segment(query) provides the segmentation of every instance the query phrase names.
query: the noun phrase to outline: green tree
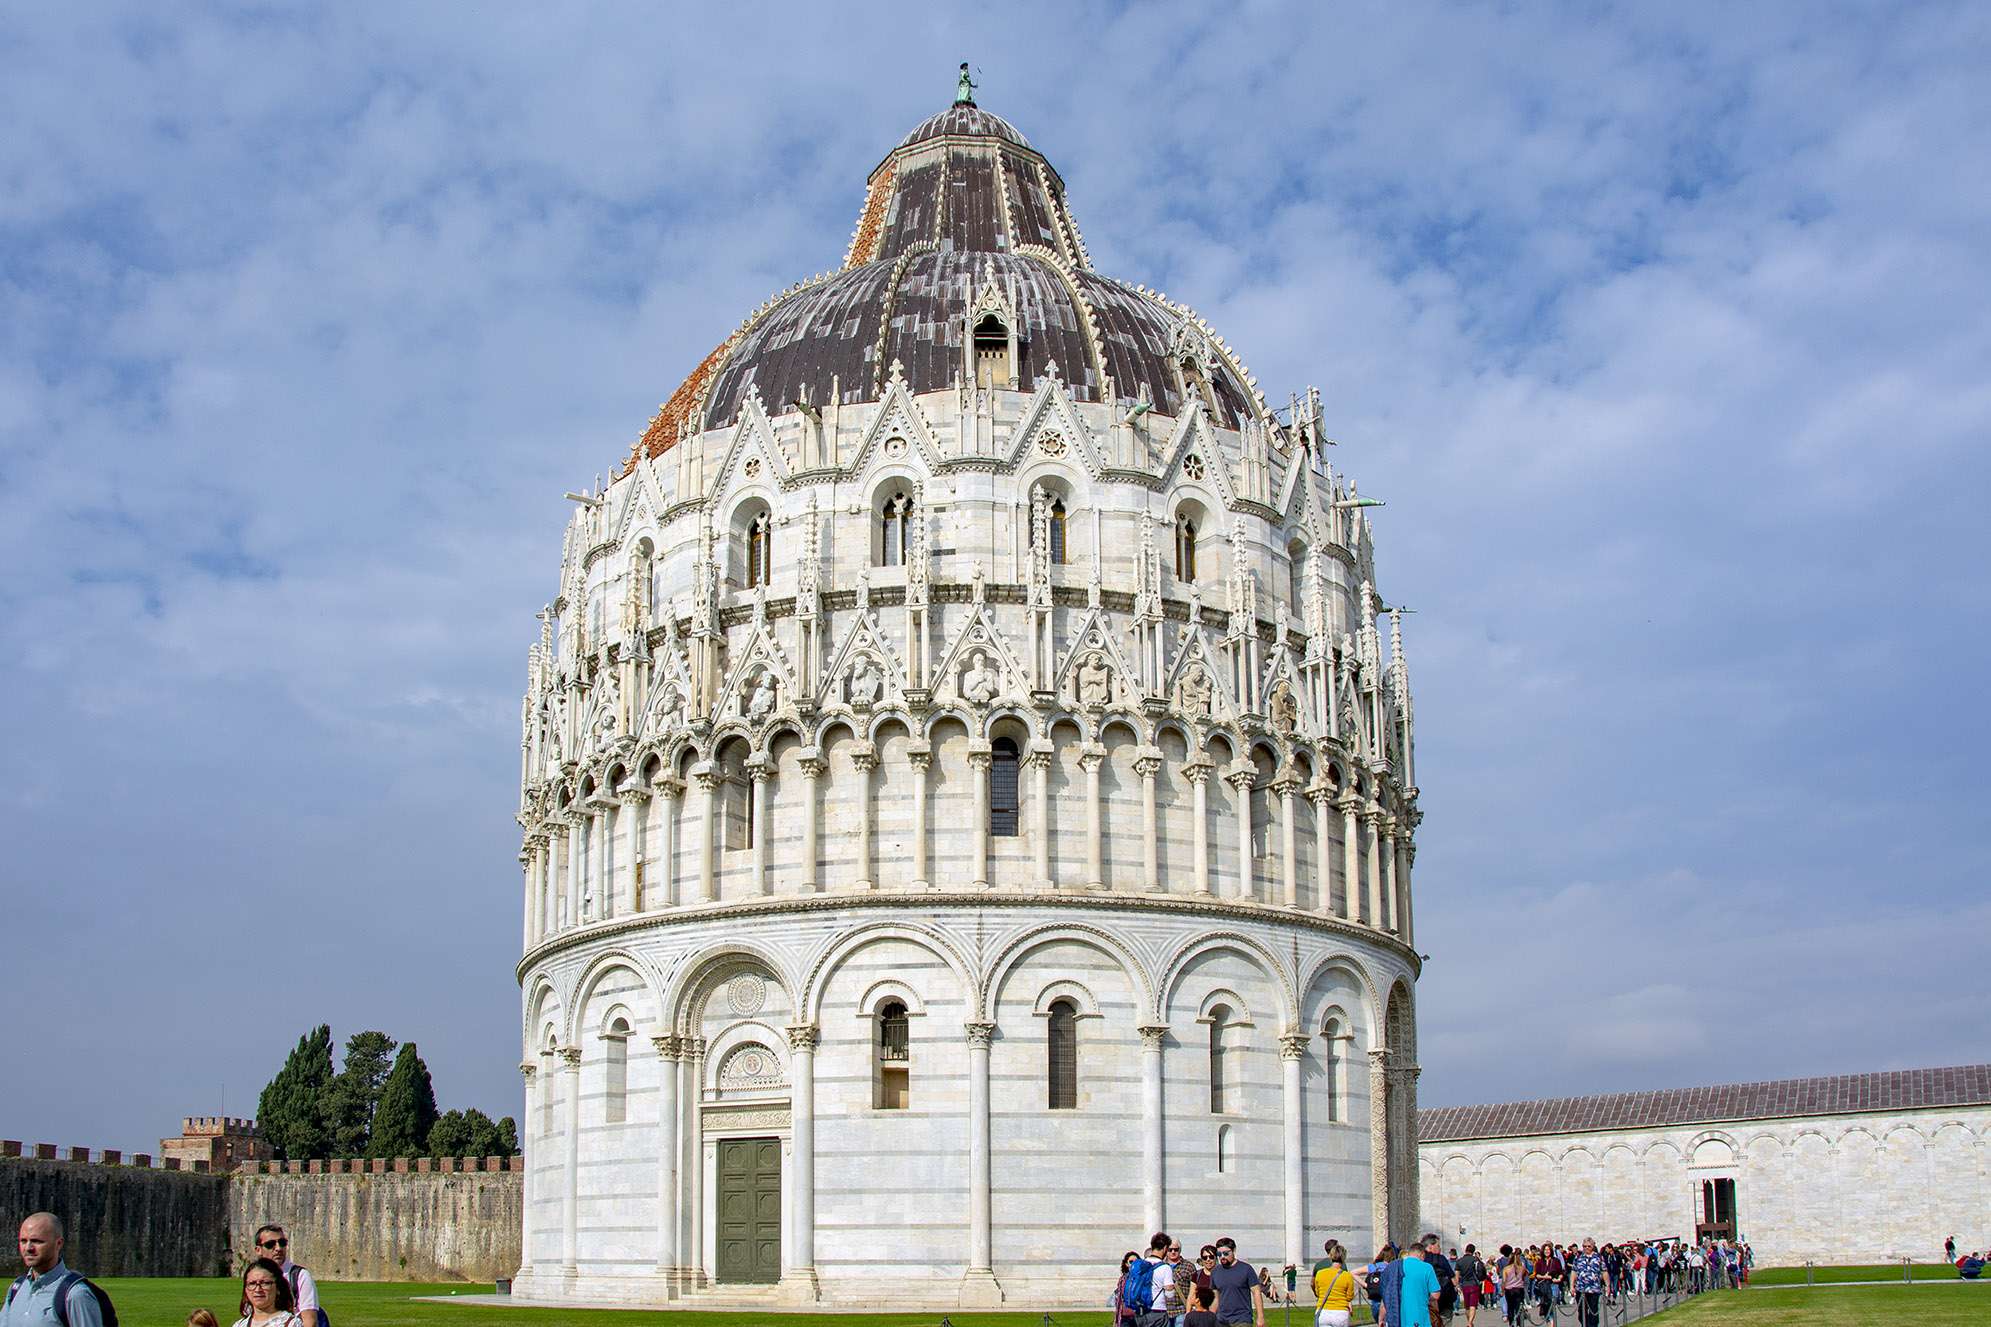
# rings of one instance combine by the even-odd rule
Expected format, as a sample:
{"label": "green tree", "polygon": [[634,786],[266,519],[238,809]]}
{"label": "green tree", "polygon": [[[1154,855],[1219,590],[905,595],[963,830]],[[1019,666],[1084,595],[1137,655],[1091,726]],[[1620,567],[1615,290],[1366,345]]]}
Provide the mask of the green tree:
{"label": "green tree", "polygon": [[468,1157],[509,1156],[517,1154],[515,1122],[509,1117],[495,1123],[480,1110],[472,1108],[466,1111],[452,1109],[441,1116],[429,1134],[427,1148],[430,1155],[441,1157],[463,1156]]}
{"label": "green tree", "polygon": [[380,1094],[373,1118],[367,1153],[369,1157],[410,1157],[427,1155],[425,1144],[438,1118],[430,1075],[413,1042],[402,1045]]}
{"label": "green tree", "polygon": [[497,1124],[498,1136],[498,1144],[492,1154],[506,1156],[515,1156],[520,1154],[516,1123],[512,1117],[507,1116],[500,1119]]}
{"label": "green tree", "polygon": [[327,1156],[331,1136],[327,1124],[328,1091],[333,1081],[331,1032],[328,1025],[321,1025],[301,1038],[280,1070],[260,1094],[257,1113],[263,1133],[282,1159],[299,1160],[321,1159]]}
{"label": "green tree", "polygon": [[330,1087],[328,1119],[333,1155],[344,1157],[366,1156],[372,1125],[397,1042],[379,1031],[363,1031],[348,1038],[343,1068]]}

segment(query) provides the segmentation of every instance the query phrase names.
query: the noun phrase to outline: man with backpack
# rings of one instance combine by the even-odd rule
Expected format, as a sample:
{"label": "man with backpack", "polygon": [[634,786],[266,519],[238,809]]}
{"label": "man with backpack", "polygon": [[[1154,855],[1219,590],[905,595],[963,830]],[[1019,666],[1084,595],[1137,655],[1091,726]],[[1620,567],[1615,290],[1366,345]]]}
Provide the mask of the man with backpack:
{"label": "man with backpack", "polygon": [[116,1327],[117,1319],[107,1295],[86,1278],[68,1269],[60,1256],[65,1241],[63,1225],[55,1215],[44,1212],[29,1215],[18,1230],[18,1251],[28,1271],[9,1286],[4,1307],[0,1307],[0,1327],[43,1327],[51,1323],[64,1327]]}
{"label": "man with backpack", "polygon": [[1468,1243],[1462,1256],[1455,1261],[1454,1266],[1459,1292],[1466,1310],[1465,1327],[1475,1327],[1476,1311],[1481,1299],[1487,1274],[1486,1264],[1478,1255],[1474,1244]]}
{"label": "man with backpack", "polygon": [[330,1327],[320,1307],[314,1277],[304,1268],[290,1260],[288,1236],[281,1225],[265,1224],[256,1231],[255,1240],[259,1255],[279,1264],[282,1273],[291,1286],[294,1309],[304,1327]]}

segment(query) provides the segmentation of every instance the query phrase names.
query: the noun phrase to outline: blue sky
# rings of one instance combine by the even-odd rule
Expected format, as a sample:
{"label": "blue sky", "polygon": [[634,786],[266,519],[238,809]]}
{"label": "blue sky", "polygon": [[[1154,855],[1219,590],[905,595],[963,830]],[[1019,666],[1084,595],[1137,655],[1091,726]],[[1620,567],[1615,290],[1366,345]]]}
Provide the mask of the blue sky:
{"label": "blue sky", "polygon": [[1991,442],[1991,10],[1954,5],[1195,4],[873,7],[106,5],[9,8],[0,30],[0,766],[0,894],[16,1071],[0,1077],[0,1137],[139,1150],[192,1114],[244,1113],[294,1040],[318,1021],[418,1041],[445,1105],[517,1112],[517,710],[535,609],[554,593],[565,492],[610,469],[683,375],[763,297],[840,262],[869,168],[976,63],[985,106],[1011,119],[1060,168],[1097,267],[1187,301],[1227,335],[1273,397],[1318,384],[1343,468],[1376,496],[1384,595],[1404,604],[1419,722],[1422,1101],[1439,1104],[1991,1060],[1986,898],[1986,490]]}

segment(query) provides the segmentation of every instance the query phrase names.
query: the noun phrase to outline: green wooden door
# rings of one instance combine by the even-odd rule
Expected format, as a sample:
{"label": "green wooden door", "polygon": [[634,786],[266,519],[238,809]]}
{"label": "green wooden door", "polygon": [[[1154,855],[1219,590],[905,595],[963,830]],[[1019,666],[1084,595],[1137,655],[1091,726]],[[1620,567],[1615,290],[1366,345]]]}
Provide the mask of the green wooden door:
{"label": "green wooden door", "polygon": [[780,1280],[780,1141],[774,1138],[722,1140],[718,1145],[717,1245],[719,1283],[744,1284],[772,1284]]}

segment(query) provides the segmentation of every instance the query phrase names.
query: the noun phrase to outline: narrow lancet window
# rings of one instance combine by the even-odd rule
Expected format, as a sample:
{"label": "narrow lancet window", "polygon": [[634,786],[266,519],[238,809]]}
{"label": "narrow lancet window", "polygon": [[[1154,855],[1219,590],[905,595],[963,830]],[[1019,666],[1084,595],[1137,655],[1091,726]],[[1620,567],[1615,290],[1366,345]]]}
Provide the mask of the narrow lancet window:
{"label": "narrow lancet window", "polygon": [[1048,1074],[1048,1107],[1053,1110],[1077,1109],[1077,1081],[1076,1008],[1071,1000],[1060,999],[1052,1004],[1049,1011],[1047,1042]]}

